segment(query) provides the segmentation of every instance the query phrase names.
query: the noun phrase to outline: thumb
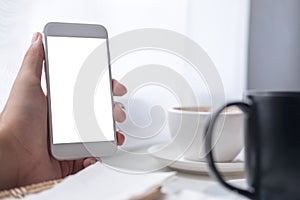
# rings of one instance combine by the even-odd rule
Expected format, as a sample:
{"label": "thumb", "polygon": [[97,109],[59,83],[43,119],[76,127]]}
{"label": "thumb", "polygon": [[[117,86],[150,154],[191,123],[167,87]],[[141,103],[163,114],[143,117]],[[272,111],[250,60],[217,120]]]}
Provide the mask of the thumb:
{"label": "thumb", "polygon": [[33,34],[31,45],[28,50],[24,58],[23,62],[16,80],[17,84],[27,85],[30,84],[36,84],[40,85],[44,58],[44,53],[41,33],[37,33],[39,32]]}
{"label": "thumb", "polygon": [[[10,116],[12,117],[6,117],[7,120],[12,122],[23,117],[28,119],[28,116],[35,116],[36,114],[35,110],[38,106],[42,109],[44,105],[39,105],[40,104],[44,104],[45,97],[41,87],[41,78],[43,66],[44,56],[42,37],[41,33],[35,33],[32,38],[32,42],[23,60],[23,62],[18,74],[15,80],[12,88],[6,105],[3,110],[2,115]],[[21,119],[25,122],[26,120]],[[22,115],[19,114],[22,113]],[[11,126],[14,127],[14,125]]]}

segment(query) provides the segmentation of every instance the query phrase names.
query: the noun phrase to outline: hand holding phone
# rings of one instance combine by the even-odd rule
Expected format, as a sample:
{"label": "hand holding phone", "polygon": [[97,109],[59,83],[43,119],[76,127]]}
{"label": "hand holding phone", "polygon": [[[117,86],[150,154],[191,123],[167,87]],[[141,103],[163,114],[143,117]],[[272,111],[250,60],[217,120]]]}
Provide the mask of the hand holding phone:
{"label": "hand holding phone", "polygon": [[[0,168],[0,189],[7,189],[64,177],[68,175],[73,174],[95,162],[95,159],[89,158],[74,160],[65,160],[61,161],[54,158],[49,154],[48,144],[47,117],[47,99],[41,87],[41,77],[43,70],[44,56],[44,52],[41,33],[35,33],[32,38],[31,44],[25,56],[21,67],[15,80],[8,99],[4,109],[0,114],[0,137],[1,158],[2,162]],[[126,93],[126,88],[121,84],[113,80],[113,94],[120,97]],[[121,122],[125,120],[125,113],[119,108],[115,106],[113,113],[116,121]],[[123,134],[117,133],[118,145],[122,145],[124,138]]]}
{"label": "hand holding phone", "polygon": [[[109,53],[108,38],[106,29],[100,25],[61,23],[48,23],[44,29],[46,68],[46,72],[48,99],[48,119],[50,139],[50,147],[52,155],[56,158],[61,160],[82,158],[87,157],[98,157],[111,155],[117,150],[117,138],[115,124],[113,117],[113,113],[112,84]],[[85,67],[89,69],[98,67],[100,60],[94,59],[88,62],[86,62],[90,54],[97,54],[99,45],[106,45],[106,57],[102,58],[107,64],[107,73],[104,73],[99,83],[100,91],[100,96],[97,100],[102,102],[95,111],[98,118],[98,122],[101,132],[89,124],[89,116],[82,116],[81,120],[84,120],[83,126],[78,127],[74,119],[73,98],[77,98],[73,94],[77,78],[84,62],[89,64]],[[88,105],[83,104],[79,109],[83,111]],[[80,87],[84,86],[84,83],[78,86]],[[86,96],[82,94],[79,98]],[[89,90],[92,88],[83,88]]]}

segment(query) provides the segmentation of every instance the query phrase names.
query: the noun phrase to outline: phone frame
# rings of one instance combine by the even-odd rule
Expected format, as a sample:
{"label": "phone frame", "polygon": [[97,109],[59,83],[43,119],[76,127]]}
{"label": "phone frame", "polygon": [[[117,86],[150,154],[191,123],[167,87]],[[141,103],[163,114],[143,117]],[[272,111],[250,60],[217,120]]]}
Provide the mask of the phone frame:
{"label": "phone frame", "polygon": [[[47,36],[68,37],[95,38],[106,39],[108,59],[109,75],[110,80],[112,80],[111,74],[110,59],[108,39],[107,29],[102,25],[90,24],[66,23],[55,22],[51,22],[46,24],[43,31],[44,35],[45,66],[45,76],[47,84],[48,111],[48,123],[49,141],[49,145],[50,151],[54,158],[61,160],[67,160],[78,159],[88,157],[100,157],[109,156],[116,152],[117,148],[117,144],[116,127],[114,119],[113,121],[114,137],[114,141],[81,142],[79,143],[68,143],[54,144],[53,141],[52,123],[51,100],[51,85],[49,75],[49,62],[48,57]],[[112,81],[110,81],[111,100],[113,106],[112,86]],[[112,115],[113,113],[113,107],[112,108]]]}

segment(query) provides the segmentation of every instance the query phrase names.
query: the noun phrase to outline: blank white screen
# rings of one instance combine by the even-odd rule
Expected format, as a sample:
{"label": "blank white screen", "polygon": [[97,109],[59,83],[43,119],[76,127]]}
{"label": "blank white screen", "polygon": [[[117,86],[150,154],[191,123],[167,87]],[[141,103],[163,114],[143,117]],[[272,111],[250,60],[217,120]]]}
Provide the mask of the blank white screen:
{"label": "blank white screen", "polygon": [[[50,85],[51,101],[52,127],[53,144],[70,143],[87,142],[110,141],[114,140],[114,124],[112,116],[112,108],[110,84],[110,79],[108,71],[103,75],[98,83],[95,93],[95,113],[99,127],[103,132],[104,136],[96,133],[85,135],[83,140],[80,134],[86,134],[84,133],[78,133],[74,119],[73,112],[73,92],[77,76],[83,64],[90,54],[95,51],[98,46],[104,43],[106,44],[106,39],[96,38],[61,37],[47,36],[48,58],[48,68]],[[98,63],[92,63],[96,65]]]}

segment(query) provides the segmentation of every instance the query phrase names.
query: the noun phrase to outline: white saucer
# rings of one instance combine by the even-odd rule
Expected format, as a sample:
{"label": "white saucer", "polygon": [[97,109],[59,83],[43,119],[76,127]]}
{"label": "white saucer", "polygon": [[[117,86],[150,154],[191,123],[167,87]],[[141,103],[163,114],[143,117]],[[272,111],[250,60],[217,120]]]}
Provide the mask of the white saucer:
{"label": "white saucer", "polygon": [[[183,159],[182,153],[178,149],[174,147],[166,148],[166,144],[159,144],[157,145],[151,146],[148,150],[149,153],[155,158],[162,162],[167,166],[170,168],[184,171],[202,173],[209,173],[209,169],[207,163],[205,162],[201,162],[188,160],[184,158]],[[230,162],[226,163],[216,163],[216,165],[219,171],[223,174],[228,174],[239,173],[244,172],[244,163],[242,162]]]}

